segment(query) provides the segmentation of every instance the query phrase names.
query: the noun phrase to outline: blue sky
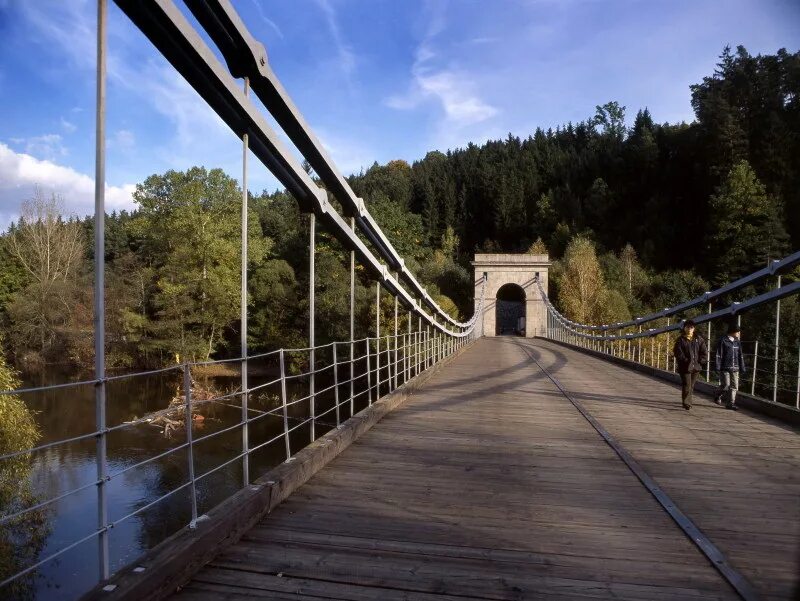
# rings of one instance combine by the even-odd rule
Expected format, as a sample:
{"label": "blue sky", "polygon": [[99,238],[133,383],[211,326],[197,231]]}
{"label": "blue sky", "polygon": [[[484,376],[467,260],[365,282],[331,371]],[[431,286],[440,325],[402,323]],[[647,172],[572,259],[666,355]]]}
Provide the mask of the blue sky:
{"label": "blue sky", "polygon": [[[433,149],[447,149],[513,134],[525,137],[538,126],[547,127],[591,117],[595,106],[614,99],[627,107],[629,122],[638,108],[648,106],[656,122],[692,121],[689,87],[711,73],[724,45],[744,44],[753,54],[800,49],[800,3],[788,0],[327,0],[233,0],[252,33],[266,45],[272,67],[342,171],[349,173],[397,158],[413,161]],[[34,184],[62,195],[68,213],[87,214],[93,207],[95,7],[94,0],[0,0],[0,229],[17,216],[20,203],[32,194]],[[149,174],[198,165],[219,166],[238,178],[241,153],[238,141],[111,2],[109,9],[108,149],[107,174],[109,209],[132,207],[130,191]],[[275,189],[276,180],[261,166],[250,169],[250,190]]]}

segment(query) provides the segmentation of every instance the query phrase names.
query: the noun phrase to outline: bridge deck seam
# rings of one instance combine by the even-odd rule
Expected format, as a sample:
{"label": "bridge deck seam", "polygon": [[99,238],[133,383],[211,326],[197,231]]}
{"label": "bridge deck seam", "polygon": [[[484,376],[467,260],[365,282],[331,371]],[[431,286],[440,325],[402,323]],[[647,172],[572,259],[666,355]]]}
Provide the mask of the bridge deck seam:
{"label": "bridge deck seam", "polygon": [[526,345],[517,344],[572,404],[613,450],[658,502],[665,511],[733,588],[744,601],[758,601],[759,597],[750,581],[733,566],[719,549],[677,505],[633,457],[571,393],[546,369],[541,364]]}

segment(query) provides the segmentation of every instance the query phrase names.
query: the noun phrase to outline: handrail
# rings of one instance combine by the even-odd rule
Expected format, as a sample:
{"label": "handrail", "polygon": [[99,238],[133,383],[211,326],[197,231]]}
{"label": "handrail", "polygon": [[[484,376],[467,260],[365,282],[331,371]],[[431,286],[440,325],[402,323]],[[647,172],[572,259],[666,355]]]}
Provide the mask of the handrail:
{"label": "handrail", "polygon": [[777,274],[800,264],[800,250],[779,260],[774,260],[770,265],[723,286],[713,291],[707,292],[695,298],[670,308],[641,317],[637,317],[630,321],[611,324],[595,325],[583,324],[563,318],[572,326],[591,331],[606,331],[612,329],[622,329],[643,324],[654,320],[668,317],[700,305],[708,303],[717,298],[756,283],[766,278]]}
{"label": "handrail", "polygon": [[[87,485],[53,495],[43,492],[43,498],[0,518],[0,523],[10,522],[32,512],[54,505],[58,500],[96,486],[98,491],[98,527],[81,539],[53,552],[49,547],[47,557],[0,581],[1,588],[87,540],[98,538],[100,581],[109,576],[109,530],[181,491],[188,490],[191,515],[188,525],[192,529],[198,521],[198,481],[241,460],[244,487],[248,485],[252,452],[283,439],[287,462],[300,447],[316,440],[315,424],[340,427],[340,408],[349,406],[350,416],[452,355],[479,336],[478,324],[484,308],[487,280],[484,275],[475,313],[464,323],[448,315],[418,282],[363,204],[354,194],[275,78],[252,72],[245,87],[251,86],[302,153],[306,154],[327,189],[314,181],[232,74],[244,72],[237,61],[255,60],[266,67],[266,53],[241,52],[241,39],[222,34],[221,11],[249,36],[229,3],[186,1],[229,62],[230,72],[172,0],[114,0],[119,7],[230,128],[256,156],[296,199],[302,211],[316,216],[378,283],[377,313],[380,317],[380,286],[395,296],[395,335],[380,336],[379,320],[375,337],[354,341],[351,280],[351,340],[317,345],[313,335],[313,287],[311,309],[310,346],[305,349],[280,349],[249,356],[245,337],[239,357],[189,363],[146,372],[105,377],[103,318],[96,323],[94,339],[102,363],[93,380],[27,389],[0,391],[0,395],[47,391],[67,387],[95,385],[96,418],[94,431],[1,455],[0,460],[27,458],[51,448],[95,439],[98,477]],[[184,449],[188,480],[115,521],[109,518],[106,486],[113,478],[161,460]],[[108,382],[182,370],[183,391],[163,409],[133,420],[107,426],[106,389]],[[108,475],[107,436],[112,432],[141,427],[154,418],[167,418],[163,431],[182,426],[186,438],[176,446]],[[192,399],[197,390],[192,378],[192,367],[242,363],[242,386],[236,391],[216,394],[211,398]],[[229,435],[241,429],[241,453],[196,476],[194,450],[203,443]],[[195,439],[193,429],[197,408],[211,402],[236,408],[228,399],[241,397],[241,418]],[[247,360],[271,357],[277,361],[280,377],[264,384],[250,385],[247,379]],[[268,415],[283,419],[283,433],[251,445],[249,424]],[[104,96],[105,57],[105,0],[98,1],[98,99]],[[252,419],[247,397],[269,387],[278,395],[278,405]],[[310,354],[308,371],[293,377],[289,372],[285,358],[293,352]],[[98,102],[97,165],[104,165],[105,105]],[[291,398],[286,380],[308,377],[308,389]],[[399,303],[409,310],[408,332],[397,333]],[[331,374],[334,384],[315,391],[314,374]],[[303,406],[308,401],[308,415],[304,420],[288,415],[290,406]],[[290,434],[309,423],[310,440],[301,442]],[[341,204],[344,213],[358,224],[358,232],[329,201],[329,194]],[[318,416],[315,401],[323,397],[334,404]],[[104,273],[103,252],[96,252],[95,274]],[[339,344],[350,344],[348,359],[336,358]],[[314,223],[311,218],[311,279],[313,283]],[[97,193],[95,215],[103,215],[104,199]],[[335,411],[336,425],[327,424],[319,419]],[[363,344],[366,353],[355,359],[355,344]],[[349,377],[341,378],[343,365],[349,365]],[[243,312],[246,317],[246,288],[243,284]],[[320,355],[332,355],[332,362],[318,360]],[[101,295],[95,295],[101,310],[105,306]],[[242,207],[246,207],[246,180],[241,183],[245,194]],[[97,175],[98,189],[102,191],[102,175]],[[270,85],[278,94],[270,99]],[[97,235],[102,249],[102,227]],[[419,317],[419,323],[412,322],[411,313]],[[244,261],[242,282],[247,283]]]}
{"label": "handrail", "polygon": [[[743,341],[742,344],[752,344],[752,351],[743,355],[752,363],[749,367],[749,394],[756,397],[758,391],[771,391],[771,398],[760,397],[770,403],[792,406],[800,412],[800,346],[796,355],[790,350],[790,360],[780,357],[781,350],[787,351],[786,344],[780,345],[781,299],[800,294],[800,281],[781,286],[781,276],[778,275],[778,287],[740,302],[733,302],[727,306],[692,318],[696,325],[708,324],[707,336],[711,337],[711,322],[715,320],[735,318],[738,326],[741,322],[741,316],[752,309],[769,304],[775,304],[774,320],[774,342],[755,340]],[[687,320],[677,320],[662,327],[643,329],[640,324],[638,331],[623,333],[622,327],[617,334],[601,333],[566,319],[553,305],[540,282],[536,282],[547,312],[546,337],[600,353],[660,369],[662,360],[667,371],[676,371],[676,359],[670,351],[670,343],[675,338],[668,333],[680,331]],[[712,369],[710,361],[705,366],[705,379],[710,382]],[[776,261],[774,265],[788,265],[795,255],[790,255],[789,260]],[[741,279],[720,289],[728,291],[740,283]],[[667,334],[667,341],[662,352],[662,334]],[[786,386],[785,381],[794,382],[794,390]],[[766,363],[769,368],[759,367],[759,360]],[[758,271],[752,278],[764,277]],[[644,339],[650,339],[650,344],[643,344]],[[768,382],[763,381],[765,376],[771,376]],[[759,356],[759,344],[763,346]],[[760,373],[762,380],[757,381]]]}
{"label": "handrail", "polygon": [[[254,418],[246,417],[233,424],[197,438],[190,437],[191,423],[188,419],[183,425],[187,432],[187,440],[145,459],[126,466],[111,474],[57,494],[7,514],[0,514],[0,525],[16,520],[27,514],[51,506],[60,500],[116,478],[127,472],[158,461],[177,452],[188,448],[191,463],[191,450],[204,442],[240,429],[266,415],[280,417],[279,411],[284,411],[284,431],[268,440],[248,447],[231,459],[201,474],[195,475],[190,471],[190,479],[119,519],[113,520],[90,534],[51,553],[41,560],[0,581],[0,591],[8,584],[73,548],[78,544],[99,536],[124,521],[185,489],[196,495],[195,484],[209,475],[234,463],[268,445],[287,438],[290,433],[307,424],[314,422],[324,425],[318,418],[336,411],[336,424],[326,424],[333,428],[340,424],[339,408],[352,406],[353,401],[368,394],[370,404],[409,381],[477,338],[474,326],[468,333],[468,338],[450,336],[451,344],[445,344],[446,334],[420,329],[379,338],[394,341],[394,348],[381,349],[381,353],[395,352],[395,358],[386,364],[370,361],[369,347],[380,339],[376,337],[368,337],[355,341],[338,341],[312,347],[315,352],[339,344],[361,343],[367,347],[367,354],[359,357],[345,358],[317,368],[314,372],[340,368],[355,361],[368,360],[363,368],[321,390],[290,400],[286,393],[285,382],[292,377],[285,369],[283,358],[288,349],[270,351],[280,356],[280,376],[263,385],[256,385],[208,399],[192,399],[191,393],[183,392],[186,399],[185,416],[189,418],[194,408],[207,403],[218,403],[232,397],[252,394],[266,386],[281,387],[280,404]],[[141,418],[117,425],[23,450],[0,455],[0,461],[33,454],[54,447],[93,438],[115,430],[140,427],[148,421]],[[297,419],[286,414],[287,408],[306,401],[314,395],[323,395],[332,391],[337,392],[334,404],[320,415],[309,417],[290,427],[288,422]],[[231,359],[187,363],[142,373],[165,373],[182,369],[185,383],[191,383],[191,368],[228,363]],[[0,394],[24,394],[63,387],[57,386],[3,390]],[[359,385],[363,390],[351,389],[350,396],[345,391],[351,382],[362,381],[366,375],[368,383]],[[185,410],[177,406],[151,413],[150,417]],[[116,379],[137,378],[141,373],[115,375]],[[287,461],[298,450],[287,446]],[[483,291],[478,306],[481,311],[485,297]],[[78,383],[84,385],[100,382],[94,380]],[[194,514],[190,526],[198,519]],[[375,376],[375,380],[370,384],[370,376]]]}
{"label": "handrail", "polygon": [[[606,341],[623,340],[651,337],[668,332],[681,330],[682,326],[680,321],[670,325],[659,328],[652,328],[638,332],[610,335],[598,335],[588,334],[579,330],[592,330],[592,327],[573,322],[564,317],[553,305],[544,291],[541,283],[537,281],[540,294],[548,309],[555,318],[572,333],[582,338],[593,340],[602,340]],[[692,318],[696,324],[704,323],[728,316],[733,316],[753,308],[776,301],[789,296],[800,293],[800,282],[794,282],[782,287],[774,289],[743,302],[734,302],[729,306],[716,311]]]}

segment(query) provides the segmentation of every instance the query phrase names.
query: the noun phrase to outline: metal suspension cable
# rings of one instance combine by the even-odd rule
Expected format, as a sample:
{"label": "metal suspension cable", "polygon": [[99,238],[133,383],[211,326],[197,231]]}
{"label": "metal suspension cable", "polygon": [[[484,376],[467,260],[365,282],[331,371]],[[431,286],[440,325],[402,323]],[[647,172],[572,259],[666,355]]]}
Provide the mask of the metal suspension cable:
{"label": "metal suspension cable", "polygon": [[[123,11],[232,130],[239,137],[248,133],[251,150],[297,200],[304,212],[313,212],[348,250],[354,251],[368,270],[379,278],[383,286],[396,296],[401,302],[437,330],[452,337],[460,338],[468,335],[468,331],[456,332],[437,322],[434,317],[425,311],[421,303],[401,285],[400,281],[390,273],[390,269],[373,254],[328,201],[328,192],[318,186],[305,171],[258,109],[239,87],[233,76],[221,63],[196,30],[171,0],[156,0],[144,3],[133,0],[114,0]],[[443,312],[447,322],[458,328],[472,328],[477,321],[477,312],[469,322],[457,322]],[[420,287],[417,291],[423,302],[429,304],[430,296]],[[407,269],[401,264],[397,272],[407,276]]]}
{"label": "metal suspension cable", "polygon": [[346,217],[354,217],[359,228],[392,270],[398,273],[416,295],[453,327],[467,328],[474,322],[474,318],[466,322],[460,322],[449,315],[428,293],[406,266],[404,261],[370,213],[363,199],[357,197],[307,123],[269,65],[265,47],[252,36],[229,0],[186,0],[186,5],[222,53],[231,74],[236,78],[247,78],[251,88],[286,133],[294,145],[299,149],[330,192],[342,206]]}
{"label": "metal suspension cable", "polygon": [[697,297],[661,311],[641,317],[637,317],[630,321],[611,324],[593,325],[577,323],[561,316],[564,322],[572,327],[592,331],[603,331],[638,326],[648,322],[672,316],[694,307],[706,304],[724,295],[729,294],[750,285],[756,284],[770,276],[773,276],[800,265],[800,250],[779,260],[775,260],[768,266],[727,284],[713,291],[707,292]]}
{"label": "metal suspension cable", "polygon": [[[592,340],[628,340],[649,337],[668,332],[680,330],[681,322],[658,328],[652,328],[638,332],[610,335],[604,334],[600,335],[588,334],[580,330],[592,330],[596,331],[596,327],[589,326],[571,321],[566,318],[555,308],[542,287],[541,283],[537,281],[540,294],[548,309],[555,319],[568,330],[579,337]],[[746,301],[733,303],[729,306],[691,319],[698,324],[716,320],[728,316],[733,316],[754,308],[800,293],[800,282],[795,282],[754,297]],[[636,325],[644,322],[632,322],[627,326]],[[626,326],[621,325],[614,327],[621,329]]]}

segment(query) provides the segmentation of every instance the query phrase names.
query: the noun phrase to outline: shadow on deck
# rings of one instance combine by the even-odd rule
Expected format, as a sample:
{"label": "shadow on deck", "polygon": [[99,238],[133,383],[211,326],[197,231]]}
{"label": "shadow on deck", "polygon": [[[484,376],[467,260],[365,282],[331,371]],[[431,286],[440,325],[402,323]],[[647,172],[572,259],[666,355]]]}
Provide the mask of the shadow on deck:
{"label": "shadow on deck", "polygon": [[800,431],[795,427],[744,412],[728,412],[700,397],[691,413],[681,409],[678,387],[547,341],[491,338],[479,340],[435,374],[406,402],[386,416],[242,537],[199,571],[175,596],[180,600],[267,598],[274,599],[558,599],[737,599],[736,592],[541,369],[547,370],[630,454],[754,587],[759,599],[796,599],[800,559]]}

